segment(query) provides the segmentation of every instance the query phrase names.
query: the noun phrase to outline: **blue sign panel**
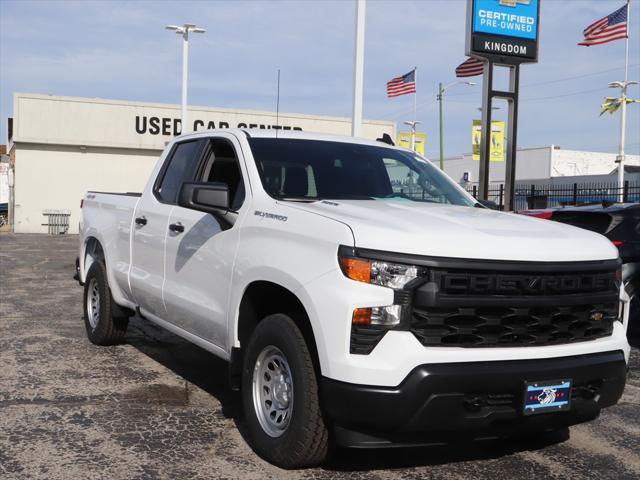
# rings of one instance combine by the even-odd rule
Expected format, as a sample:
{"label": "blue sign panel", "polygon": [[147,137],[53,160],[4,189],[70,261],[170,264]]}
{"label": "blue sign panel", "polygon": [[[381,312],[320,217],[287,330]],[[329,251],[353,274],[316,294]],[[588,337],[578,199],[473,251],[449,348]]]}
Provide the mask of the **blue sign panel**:
{"label": "blue sign panel", "polygon": [[499,35],[523,39],[536,40],[538,24],[538,0],[473,0],[473,32]]}

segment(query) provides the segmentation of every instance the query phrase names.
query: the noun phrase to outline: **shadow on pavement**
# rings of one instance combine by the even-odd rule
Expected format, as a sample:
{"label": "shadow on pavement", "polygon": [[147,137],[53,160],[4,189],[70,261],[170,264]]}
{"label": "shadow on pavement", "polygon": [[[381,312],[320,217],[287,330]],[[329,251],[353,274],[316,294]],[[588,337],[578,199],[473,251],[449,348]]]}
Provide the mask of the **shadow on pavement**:
{"label": "shadow on pavement", "polygon": [[[233,419],[241,435],[246,439],[247,432],[244,423],[240,393],[231,390],[228,381],[227,363],[212,354],[153,324],[138,317],[132,317],[125,341],[152,359],[213,396],[221,403],[223,416]],[[520,451],[537,450],[569,439],[569,430],[565,428],[556,432],[539,434],[530,439],[506,440],[490,440],[451,444],[444,446],[408,447],[381,449],[349,449],[335,448],[324,469],[334,471],[363,471],[379,469],[401,468],[434,465],[484,459],[495,459]]]}
{"label": "shadow on pavement", "polygon": [[538,434],[532,439],[489,440],[472,442],[454,443],[440,446],[408,447],[381,449],[337,449],[324,467],[328,470],[346,472],[419,467],[424,466],[431,466],[468,461],[496,459],[519,452],[537,450],[569,440],[569,428],[564,428],[557,431]]}
{"label": "shadow on pavement", "polygon": [[241,413],[242,407],[239,394],[229,389],[227,362],[201,348],[158,326],[137,316],[131,318],[126,337],[126,343],[132,346],[152,359],[213,396],[221,403],[223,416],[236,419]]}

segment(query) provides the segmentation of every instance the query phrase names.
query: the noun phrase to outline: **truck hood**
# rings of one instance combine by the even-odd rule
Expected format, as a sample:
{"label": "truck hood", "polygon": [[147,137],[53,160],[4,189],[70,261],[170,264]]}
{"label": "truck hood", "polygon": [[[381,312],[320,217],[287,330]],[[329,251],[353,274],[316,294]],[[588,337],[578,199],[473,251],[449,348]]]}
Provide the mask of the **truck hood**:
{"label": "truck hood", "polygon": [[580,261],[614,259],[618,257],[618,250],[603,236],[589,231],[547,220],[486,209],[399,200],[344,200],[294,204],[301,210],[331,218],[349,226],[354,234],[355,247],[412,254],[442,257],[526,261]]}

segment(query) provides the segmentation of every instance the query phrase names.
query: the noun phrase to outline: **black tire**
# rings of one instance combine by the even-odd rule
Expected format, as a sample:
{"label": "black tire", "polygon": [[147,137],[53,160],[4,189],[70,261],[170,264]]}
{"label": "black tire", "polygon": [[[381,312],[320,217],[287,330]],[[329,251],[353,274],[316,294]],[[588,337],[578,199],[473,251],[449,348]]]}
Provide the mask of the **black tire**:
{"label": "black tire", "polygon": [[[99,261],[94,261],[90,267],[85,281],[83,301],[84,319],[87,335],[90,341],[97,345],[111,345],[121,343],[126,332],[128,324],[128,317],[125,312],[116,305],[113,301],[106,274],[106,269],[103,263]],[[96,318],[89,320],[89,303],[95,286],[98,295],[95,301],[99,306]]]}
{"label": "black tire", "polygon": [[[309,350],[302,333],[290,317],[282,314],[273,314],[262,320],[251,335],[244,357],[242,381],[242,397],[245,416],[249,433],[249,442],[254,451],[264,459],[280,467],[290,469],[314,466],[322,463],[327,456],[329,435],[321,412],[317,377]],[[278,437],[270,436],[262,426],[254,405],[253,382],[254,371],[258,358],[262,352],[273,346],[282,353],[289,367],[293,393],[293,400],[289,422],[284,431]]]}

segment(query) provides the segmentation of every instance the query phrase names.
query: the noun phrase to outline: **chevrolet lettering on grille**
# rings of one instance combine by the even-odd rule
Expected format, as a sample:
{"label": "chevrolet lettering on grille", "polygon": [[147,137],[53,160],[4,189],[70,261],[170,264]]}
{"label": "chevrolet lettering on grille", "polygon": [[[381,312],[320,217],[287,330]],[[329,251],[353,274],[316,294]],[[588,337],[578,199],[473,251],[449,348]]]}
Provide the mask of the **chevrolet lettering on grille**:
{"label": "chevrolet lettering on grille", "polygon": [[598,273],[548,276],[542,275],[465,274],[441,273],[438,284],[442,293],[452,295],[484,295],[488,294],[503,295],[533,295],[564,294],[598,292],[609,292],[616,291],[615,276],[609,273]]}

